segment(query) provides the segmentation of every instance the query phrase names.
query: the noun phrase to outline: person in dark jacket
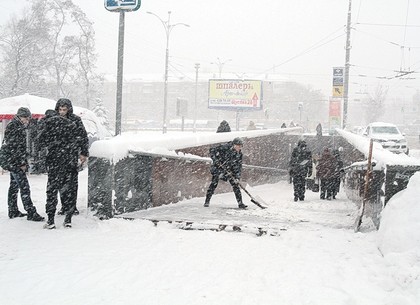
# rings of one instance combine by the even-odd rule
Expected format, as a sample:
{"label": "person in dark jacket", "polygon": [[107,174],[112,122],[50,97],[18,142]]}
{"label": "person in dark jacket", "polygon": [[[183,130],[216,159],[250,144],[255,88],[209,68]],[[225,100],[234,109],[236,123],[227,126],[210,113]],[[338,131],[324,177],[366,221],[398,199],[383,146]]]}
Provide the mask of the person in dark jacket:
{"label": "person in dark jacket", "polygon": [[336,160],[336,168],[335,168],[332,180],[332,184],[333,191],[332,198],[335,199],[340,190],[340,186],[341,178],[344,172],[343,167],[344,167],[343,162],[340,155],[340,151],[338,149],[334,149],[332,153]]}
{"label": "person in dark jacket", "polygon": [[290,162],[289,164],[290,168],[290,173],[293,180],[294,194],[294,201],[303,201],[305,197],[305,188],[306,178],[312,174],[312,153],[308,150],[306,142],[303,140],[299,140],[297,146],[293,149]]}
{"label": "person in dark jacket", "polygon": [[[57,101],[56,105],[55,110],[59,115],[64,117],[72,121],[77,126],[74,132],[75,142],[72,148],[72,153],[79,158],[80,162],[79,166],[81,169],[87,161],[89,154],[88,150],[89,148],[89,141],[86,130],[80,117],[73,113],[73,109],[72,102],[68,99],[62,98]],[[78,173],[73,178],[73,179],[70,183],[73,191],[72,200],[74,200],[74,215],[78,215],[79,212],[76,206],[77,199],[78,179]],[[58,213],[60,215],[66,215],[65,207],[62,207]]]}
{"label": "person in dark jacket", "polygon": [[45,127],[46,123],[45,123],[47,119],[51,118],[53,116],[57,115],[56,111],[52,109],[49,109],[45,111],[45,116],[38,120],[37,127],[37,133],[35,143],[36,160],[34,166],[34,173],[38,174],[47,173],[46,164],[47,148],[45,147],[41,147],[41,146],[39,142],[40,135],[41,135]]}
{"label": "person in dark jacket", "polygon": [[225,120],[223,120],[218,127],[216,133],[227,132],[231,132],[231,129],[228,122]]}
{"label": "person in dark jacket", "polygon": [[44,123],[45,124],[39,138],[40,145],[47,150],[46,163],[48,178],[46,194],[47,195],[46,206],[46,212],[48,216],[47,224],[43,227],[54,230],[55,226],[54,218],[58,201],[57,197],[59,192],[62,206],[66,216],[64,222],[64,227],[71,227],[71,218],[74,213],[77,193],[74,189],[77,185],[78,161],[78,156],[75,152],[76,138],[74,135],[76,131],[76,124],[67,118],[57,114],[46,119]]}
{"label": "person in dark jacket", "polygon": [[214,192],[218,185],[220,179],[224,181],[229,181],[233,189],[239,208],[244,209],[248,207],[242,202],[242,195],[238,184],[241,176],[243,155],[241,151],[244,142],[239,138],[235,138],[233,141],[219,145],[210,149],[210,156],[213,162],[210,170],[212,175],[212,180],[207,192],[204,207],[208,207],[210,203],[210,200]]}
{"label": "person in dark jacket", "polygon": [[7,162],[8,164],[6,169],[10,171],[10,184],[8,192],[8,214],[9,218],[13,218],[26,216],[26,214],[24,214],[18,210],[17,201],[18,192],[20,192],[22,202],[27,214],[27,219],[31,221],[42,221],[45,219],[39,215],[31,199],[30,187],[26,172],[28,171],[29,165],[27,158],[28,149],[27,144],[27,127],[31,117],[31,113],[29,109],[21,106],[18,110],[16,115],[10,123],[6,126],[2,148],[7,153]]}
{"label": "person in dark jacket", "polygon": [[325,148],[318,162],[317,169],[317,177],[321,180],[320,193],[320,198],[323,199],[331,200],[333,193],[334,179],[333,181],[335,169],[337,168],[337,161],[335,157],[330,152],[329,148]]}
{"label": "person in dark jacket", "polygon": [[320,122],[316,127],[316,135],[317,137],[321,137],[322,135],[322,126]]}

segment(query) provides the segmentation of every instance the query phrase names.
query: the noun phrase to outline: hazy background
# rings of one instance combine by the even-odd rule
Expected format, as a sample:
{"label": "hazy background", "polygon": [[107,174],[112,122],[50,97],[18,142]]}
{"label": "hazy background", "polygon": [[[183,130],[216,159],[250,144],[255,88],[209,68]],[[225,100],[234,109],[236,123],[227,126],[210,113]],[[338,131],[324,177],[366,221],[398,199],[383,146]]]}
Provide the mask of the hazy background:
{"label": "hazy background", "polygon": [[[331,95],[332,79],[332,66],[344,66],[345,27],[348,7],[348,0],[284,0],[280,1],[222,0],[205,1],[201,0],[171,0],[149,1],[143,0],[140,9],[126,14],[125,51],[124,74],[161,73],[163,79],[166,37],[160,20],[145,12],[150,11],[166,20],[168,10],[172,11],[171,23],[181,22],[189,24],[191,28],[175,27],[170,37],[170,75],[181,75],[193,72],[195,63],[201,63],[201,71],[218,73],[218,66],[210,64],[217,61],[218,56],[222,62],[231,59],[223,68],[223,72],[233,72],[248,78],[254,78],[273,73],[280,74],[288,79],[311,85],[315,89],[320,89],[327,96]],[[350,95],[365,91],[372,91],[379,83],[389,88],[388,97],[396,96],[410,98],[420,86],[418,79],[407,80],[397,79],[384,80],[377,77],[394,77],[397,70],[419,70],[420,64],[420,0],[352,0],[352,33]],[[108,12],[104,7],[104,0],[74,0],[94,23],[99,71],[108,74],[116,74],[118,27],[118,13]],[[0,15],[2,23],[28,3],[24,0],[7,1],[0,0]],[[367,25],[363,23],[388,25]]]}

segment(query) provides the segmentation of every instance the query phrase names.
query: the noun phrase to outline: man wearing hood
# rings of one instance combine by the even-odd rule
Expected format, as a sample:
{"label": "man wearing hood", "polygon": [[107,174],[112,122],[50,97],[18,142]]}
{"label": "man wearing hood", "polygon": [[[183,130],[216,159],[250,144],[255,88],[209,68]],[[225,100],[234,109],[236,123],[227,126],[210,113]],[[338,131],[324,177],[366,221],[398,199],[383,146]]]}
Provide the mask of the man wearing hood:
{"label": "man wearing hood", "polygon": [[303,140],[299,140],[297,146],[293,149],[291,158],[290,163],[290,172],[293,180],[294,194],[294,201],[303,201],[305,197],[305,189],[306,177],[311,175],[312,171],[312,156],[311,152],[307,148],[307,143]]}
{"label": "man wearing hood", "polygon": [[43,221],[45,217],[42,217],[38,214],[34,205],[31,199],[30,188],[26,173],[28,171],[29,165],[27,158],[27,127],[30,121],[31,113],[29,109],[21,106],[18,110],[16,115],[10,123],[6,126],[2,148],[2,152],[5,156],[5,169],[10,171],[10,184],[8,192],[8,214],[9,218],[13,218],[26,216],[26,214],[24,214],[18,210],[17,201],[18,192],[20,191],[22,203],[27,214],[27,219],[31,221]]}
{"label": "man wearing hood", "polygon": [[57,201],[57,194],[59,191],[62,208],[59,214],[65,214],[64,227],[71,227],[71,219],[73,214],[77,213],[76,204],[77,200],[78,180],[78,159],[82,165],[87,161],[89,143],[86,131],[80,118],[73,113],[73,109],[71,101],[65,98],[62,98],[57,101],[55,109],[58,115],[47,120],[44,135],[40,136],[41,142],[48,146],[47,166],[48,170],[47,199],[46,210],[49,217],[48,223],[50,228],[54,228],[54,217]]}

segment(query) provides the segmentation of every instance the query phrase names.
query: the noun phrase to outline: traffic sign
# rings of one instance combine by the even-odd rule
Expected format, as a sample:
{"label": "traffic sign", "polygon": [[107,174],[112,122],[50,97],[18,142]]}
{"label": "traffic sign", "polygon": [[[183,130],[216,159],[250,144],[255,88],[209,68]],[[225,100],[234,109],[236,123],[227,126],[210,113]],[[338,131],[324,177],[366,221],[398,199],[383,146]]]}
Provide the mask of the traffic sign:
{"label": "traffic sign", "polygon": [[104,4],[105,8],[109,11],[118,11],[116,12],[123,11],[135,11],[139,9],[141,5],[141,0],[104,0]]}

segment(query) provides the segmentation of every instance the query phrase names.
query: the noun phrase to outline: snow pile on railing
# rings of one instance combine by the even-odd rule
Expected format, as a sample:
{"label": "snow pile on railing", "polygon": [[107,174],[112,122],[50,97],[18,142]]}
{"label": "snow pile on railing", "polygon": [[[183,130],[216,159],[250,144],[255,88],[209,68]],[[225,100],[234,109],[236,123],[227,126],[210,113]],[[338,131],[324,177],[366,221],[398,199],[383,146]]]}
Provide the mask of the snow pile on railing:
{"label": "snow pile on railing", "polygon": [[[388,165],[417,166],[420,166],[420,160],[415,158],[410,157],[405,154],[396,154],[384,149],[380,143],[374,142],[373,145],[372,157],[376,162],[375,168],[379,169],[384,168]],[[346,131],[340,129],[336,129],[339,134],[358,150],[362,153],[367,157],[369,153],[369,145],[370,139],[366,137],[359,135]]]}
{"label": "snow pile on railing", "polygon": [[95,141],[90,148],[90,155],[94,157],[98,157],[111,160],[115,163],[129,155],[130,151],[169,155],[176,155],[175,150],[184,148],[193,147],[231,141],[236,137],[247,138],[251,138],[287,132],[301,132],[302,130],[299,126],[293,128],[271,129],[220,133],[210,132],[199,132],[195,133],[189,132],[171,132],[163,134],[161,131],[151,131],[129,132],[120,135],[107,140]]}

